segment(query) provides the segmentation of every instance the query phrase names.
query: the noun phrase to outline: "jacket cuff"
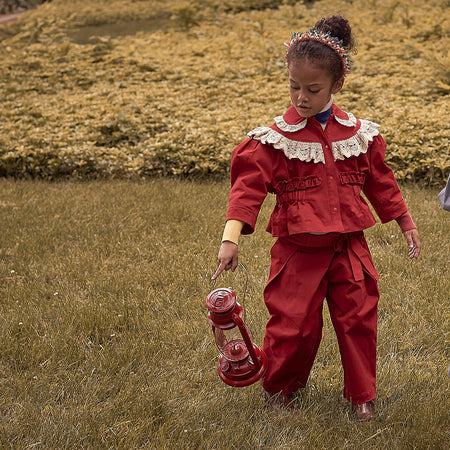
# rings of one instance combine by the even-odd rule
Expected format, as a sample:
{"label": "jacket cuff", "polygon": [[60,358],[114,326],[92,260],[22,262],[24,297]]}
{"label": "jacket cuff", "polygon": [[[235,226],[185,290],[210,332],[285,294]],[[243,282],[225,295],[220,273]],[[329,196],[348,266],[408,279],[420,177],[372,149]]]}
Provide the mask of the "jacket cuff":
{"label": "jacket cuff", "polygon": [[417,228],[409,212],[407,211],[395,219],[397,222],[402,232],[403,233],[412,229],[413,229]]}

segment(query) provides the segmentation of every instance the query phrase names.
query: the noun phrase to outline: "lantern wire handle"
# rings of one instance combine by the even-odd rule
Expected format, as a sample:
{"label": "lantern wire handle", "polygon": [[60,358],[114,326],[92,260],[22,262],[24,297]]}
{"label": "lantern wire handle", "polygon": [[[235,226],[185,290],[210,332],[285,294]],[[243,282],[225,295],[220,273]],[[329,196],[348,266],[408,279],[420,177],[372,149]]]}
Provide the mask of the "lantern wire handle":
{"label": "lantern wire handle", "polygon": [[248,274],[247,270],[243,264],[239,262],[238,263],[242,268],[244,271],[246,276],[244,288],[244,292],[242,301],[243,315],[244,323],[245,321],[245,301],[247,292],[248,278]]}
{"label": "lantern wire handle", "polygon": [[[244,265],[240,262],[238,262],[238,265],[244,270],[246,277],[245,281],[244,292],[242,302],[243,313],[244,323],[245,321],[245,301],[247,292],[248,280],[248,272]],[[214,289],[215,284],[217,279],[216,279],[212,281],[210,290]]]}

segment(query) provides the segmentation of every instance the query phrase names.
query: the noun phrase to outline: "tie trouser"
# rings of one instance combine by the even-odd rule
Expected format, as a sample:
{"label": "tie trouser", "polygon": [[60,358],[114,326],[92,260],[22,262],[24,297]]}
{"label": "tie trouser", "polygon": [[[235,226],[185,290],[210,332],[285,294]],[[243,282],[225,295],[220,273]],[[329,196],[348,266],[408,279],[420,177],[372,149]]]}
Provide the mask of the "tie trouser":
{"label": "tie trouser", "polygon": [[268,360],[268,368],[262,383],[265,390],[272,393],[289,394],[306,385],[321,339],[323,322],[322,314],[323,300],[327,299],[330,314],[337,337],[344,373],[344,396],[354,403],[364,403],[376,397],[376,351],[378,290],[377,283],[378,279],[363,232],[345,234],[311,235],[299,235],[289,238],[279,238],[273,247],[271,253],[272,259],[269,279],[264,294],[265,302],[271,317],[267,323],[263,348]]}

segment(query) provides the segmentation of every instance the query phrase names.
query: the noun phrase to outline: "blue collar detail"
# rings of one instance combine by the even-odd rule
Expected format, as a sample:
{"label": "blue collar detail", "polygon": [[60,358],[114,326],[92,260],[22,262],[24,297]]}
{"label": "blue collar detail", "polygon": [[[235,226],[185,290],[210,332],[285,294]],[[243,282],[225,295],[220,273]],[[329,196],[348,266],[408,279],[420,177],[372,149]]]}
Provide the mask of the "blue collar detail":
{"label": "blue collar detail", "polygon": [[319,113],[314,116],[318,122],[319,121],[321,123],[325,123],[328,119],[330,116],[332,112],[332,107],[331,107],[327,110]]}

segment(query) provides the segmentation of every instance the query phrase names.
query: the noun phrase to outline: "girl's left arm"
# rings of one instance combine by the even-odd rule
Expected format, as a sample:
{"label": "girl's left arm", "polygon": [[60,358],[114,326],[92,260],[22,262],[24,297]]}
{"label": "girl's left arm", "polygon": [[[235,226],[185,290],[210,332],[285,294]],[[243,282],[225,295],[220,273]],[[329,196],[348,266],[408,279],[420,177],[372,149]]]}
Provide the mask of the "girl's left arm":
{"label": "girl's left arm", "polygon": [[386,141],[379,135],[374,138],[369,150],[370,166],[370,174],[363,189],[365,194],[374,208],[383,223],[385,223],[395,219],[399,225],[408,245],[410,259],[419,257],[421,249],[419,234],[402,196],[393,172],[391,168],[385,163]]}

